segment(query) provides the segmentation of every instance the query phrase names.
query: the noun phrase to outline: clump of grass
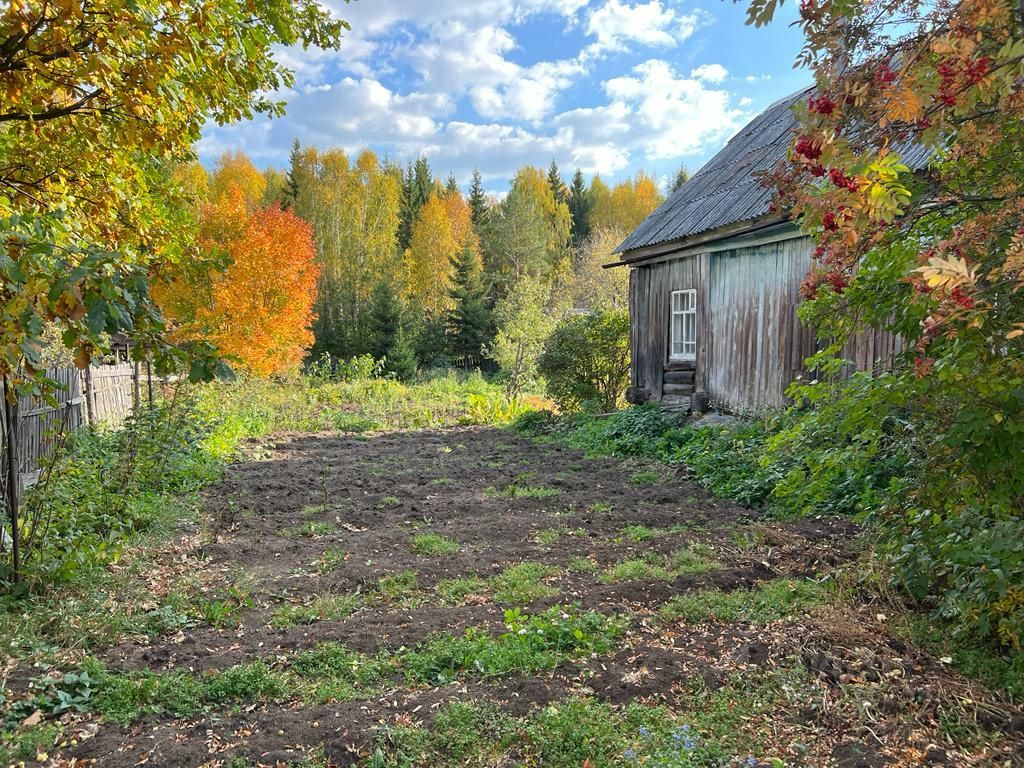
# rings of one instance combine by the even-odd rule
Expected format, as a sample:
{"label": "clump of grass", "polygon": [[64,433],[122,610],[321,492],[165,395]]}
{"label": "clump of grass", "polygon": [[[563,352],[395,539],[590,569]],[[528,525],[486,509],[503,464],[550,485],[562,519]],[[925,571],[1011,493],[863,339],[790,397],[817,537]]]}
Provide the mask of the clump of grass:
{"label": "clump of grass", "polygon": [[292,660],[291,670],[302,682],[309,681],[312,686],[306,697],[319,704],[330,702],[345,701],[363,697],[390,672],[391,665],[386,658],[374,659],[353,651],[339,643],[331,642],[318,645],[313,649],[300,653]]}
{"label": "clump of grass", "polygon": [[410,549],[416,554],[424,556],[448,556],[456,554],[459,550],[459,543],[451,538],[435,533],[425,533],[413,536],[410,541]]}
{"label": "clump of grass", "polygon": [[648,469],[640,471],[634,474],[630,479],[631,482],[636,485],[655,485],[662,481],[662,475],[657,471]]}
{"label": "clump of grass", "polygon": [[331,524],[319,521],[309,521],[298,526],[280,530],[281,535],[288,538],[298,538],[302,537],[313,538],[331,533],[336,529]]}
{"label": "clump of grass", "polygon": [[619,562],[604,572],[599,578],[601,582],[606,583],[628,581],[670,580],[674,577],[672,572],[662,563],[653,558],[634,558]]}
{"label": "clump of grass", "polygon": [[485,594],[489,588],[488,582],[479,576],[466,577],[442,580],[436,585],[435,590],[445,604],[456,605],[463,603],[467,596]]}
{"label": "clump of grass", "polygon": [[577,573],[593,573],[597,571],[599,567],[597,563],[587,557],[577,556],[571,559],[568,564],[568,570]]}
{"label": "clump of grass", "polygon": [[681,575],[695,575],[716,570],[721,565],[707,557],[709,549],[696,545],[689,548],[675,551],[667,557],[654,554],[649,554],[617,563],[602,574],[599,580],[605,583],[624,581],[671,580]]}
{"label": "clump of grass", "polygon": [[525,605],[537,600],[557,595],[560,591],[557,587],[544,583],[545,580],[558,574],[558,569],[538,562],[523,562],[508,567],[491,581],[495,602],[514,605]]}
{"label": "clump of grass", "polygon": [[609,513],[612,509],[612,505],[606,501],[596,501],[588,509],[591,513],[598,514],[604,514]]}
{"label": "clump of grass", "polygon": [[389,574],[379,578],[377,584],[377,592],[386,598],[397,600],[407,599],[415,595],[419,591],[418,575],[412,571],[403,571],[393,574]]}
{"label": "clump of grass", "polygon": [[534,538],[537,543],[543,546],[548,547],[552,546],[557,543],[561,536],[566,533],[566,529],[553,527],[544,529],[538,532]]}
{"label": "clump of grass", "polygon": [[398,497],[391,495],[387,495],[382,498],[377,506],[388,508],[393,507],[400,505],[401,501]]}
{"label": "clump of grass", "polygon": [[721,564],[712,559],[712,551],[706,545],[694,544],[687,548],[674,551],[668,558],[671,570],[678,575],[697,575],[719,569]]}
{"label": "clump of grass", "polygon": [[323,620],[338,620],[346,617],[356,610],[361,603],[361,597],[357,594],[327,595],[317,596],[306,605],[286,605],[275,610],[271,620],[271,627],[282,628],[299,624],[307,624]]}
{"label": "clump of grass", "polygon": [[326,514],[328,511],[327,507],[323,504],[306,505],[301,511],[301,515],[308,518],[320,516]]}
{"label": "clump of grass", "polygon": [[768,582],[756,589],[727,592],[707,590],[677,596],[661,607],[660,614],[666,620],[682,620],[688,623],[727,623],[741,620],[756,624],[764,624],[796,614],[827,601],[832,591],[828,587],[818,582],[781,579]]}
{"label": "clump of grass", "polygon": [[321,573],[326,573],[338,567],[347,559],[348,555],[344,550],[333,548],[327,548],[313,564],[317,571]]}
{"label": "clump of grass", "polygon": [[662,528],[651,528],[641,525],[630,525],[623,528],[622,534],[635,542],[640,543],[653,540],[668,535],[669,531]]}
{"label": "clump of grass", "polygon": [[485,493],[490,496],[512,499],[531,498],[537,499],[555,496],[560,494],[561,490],[553,487],[524,485],[516,483],[512,483],[500,489],[493,487],[486,488]]}
{"label": "clump of grass", "polygon": [[400,666],[407,683],[414,684],[444,685],[465,674],[491,676],[507,674],[511,672],[528,673],[553,668],[566,659],[610,651],[625,628],[625,621],[617,617],[603,615],[595,612],[581,613],[560,607],[555,607],[541,614],[525,615],[516,610],[506,611],[505,618],[508,631],[497,638],[473,628],[462,635],[436,635],[400,657]]}

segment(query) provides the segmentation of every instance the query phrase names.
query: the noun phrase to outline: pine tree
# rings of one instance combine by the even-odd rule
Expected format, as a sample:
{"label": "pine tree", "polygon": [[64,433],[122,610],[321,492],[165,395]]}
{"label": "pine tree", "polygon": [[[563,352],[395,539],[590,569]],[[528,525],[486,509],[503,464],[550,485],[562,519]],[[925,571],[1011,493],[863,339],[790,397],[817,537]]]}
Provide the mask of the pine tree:
{"label": "pine tree", "polygon": [[684,163],[677,171],[670,186],[670,193],[674,193],[690,179],[691,174]]}
{"label": "pine tree", "polygon": [[568,205],[572,218],[571,229],[572,243],[576,247],[590,235],[590,217],[593,203],[585,182],[581,170],[577,167],[568,194]]}
{"label": "pine tree", "polygon": [[563,203],[568,202],[568,191],[564,182],[561,177],[556,161],[552,158],[548,173],[548,182],[550,186],[556,202]]}
{"label": "pine tree", "polygon": [[297,137],[293,141],[292,149],[290,155],[290,164],[289,169],[286,175],[286,181],[284,191],[282,197],[282,207],[286,209],[293,207],[300,193],[298,177],[301,160],[301,146]]}
{"label": "pine tree", "polygon": [[450,292],[455,307],[448,313],[447,334],[448,357],[454,362],[467,369],[481,366],[485,351],[494,338],[494,324],[492,312],[488,302],[487,292],[477,258],[471,248],[467,246],[454,261],[456,272],[453,288]]}
{"label": "pine tree", "polygon": [[394,346],[402,329],[404,309],[400,299],[390,282],[382,281],[375,286],[371,298],[369,325],[370,337],[368,347],[375,360],[387,357]]}
{"label": "pine tree", "polygon": [[445,183],[445,195],[451,195],[460,194],[457,181],[453,173],[449,173]]}
{"label": "pine tree", "polygon": [[478,170],[474,168],[472,176],[472,181],[468,201],[470,206],[473,225],[479,233],[486,221],[488,211],[486,196],[482,184],[482,177]]}

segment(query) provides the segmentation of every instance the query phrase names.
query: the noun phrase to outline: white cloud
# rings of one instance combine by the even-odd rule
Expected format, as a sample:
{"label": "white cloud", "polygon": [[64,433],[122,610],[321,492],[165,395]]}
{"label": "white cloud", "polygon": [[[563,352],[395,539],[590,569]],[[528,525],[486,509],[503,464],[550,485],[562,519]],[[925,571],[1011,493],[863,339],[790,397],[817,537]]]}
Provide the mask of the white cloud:
{"label": "white cloud", "polygon": [[628,106],[634,115],[631,125],[631,139],[651,159],[671,158],[698,152],[707,144],[724,138],[735,130],[742,112],[731,105],[730,93],[722,89],[709,88],[706,83],[695,78],[679,78],[668,62],[652,59],[635,67],[631,75],[611,79],[604,84],[605,91],[614,100]]}
{"label": "white cloud", "polygon": [[728,72],[725,67],[719,64],[713,63],[701,65],[693,69],[690,74],[690,77],[710,83],[717,84],[722,83],[728,76]]}
{"label": "white cloud", "polygon": [[706,20],[706,15],[699,11],[688,14],[679,14],[675,9],[663,6],[660,0],[652,0],[634,5],[625,4],[617,0],[608,0],[605,4],[591,13],[588,18],[585,31],[596,38],[592,53],[627,50],[629,43],[634,42],[649,46],[673,47],[690,37]]}
{"label": "white cloud", "polygon": [[515,118],[533,122],[548,116],[555,107],[558,95],[572,84],[585,70],[584,64],[574,60],[544,61],[525,68],[504,56],[517,47],[516,41],[506,29],[489,25],[474,29],[461,23],[454,23],[447,29],[438,33],[434,39],[406,46],[398,53],[413,66],[425,87],[459,95],[468,94],[477,113],[485,119]]}

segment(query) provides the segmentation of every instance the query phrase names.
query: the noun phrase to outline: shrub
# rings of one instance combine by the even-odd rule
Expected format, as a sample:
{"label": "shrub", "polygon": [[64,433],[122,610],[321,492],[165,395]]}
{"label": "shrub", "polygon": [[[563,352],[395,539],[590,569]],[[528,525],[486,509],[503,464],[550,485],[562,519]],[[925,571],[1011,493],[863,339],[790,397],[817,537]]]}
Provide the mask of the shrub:
{"label": "shrub", "polygon": [[607,411],[615,408],[628,384],[629,376],[629,318],[626,310],[606,310],[583,316],[573,316],[561,321],[548,339],[538,362],[538,370],[545,379],[548,392],[564,411],[598,408]]}

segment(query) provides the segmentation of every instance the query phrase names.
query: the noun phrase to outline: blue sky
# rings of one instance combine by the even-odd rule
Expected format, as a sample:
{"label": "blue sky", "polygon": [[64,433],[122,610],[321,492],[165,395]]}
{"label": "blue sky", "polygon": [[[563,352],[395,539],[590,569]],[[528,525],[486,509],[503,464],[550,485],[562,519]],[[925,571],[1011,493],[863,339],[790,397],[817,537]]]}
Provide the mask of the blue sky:
{"label": "blue sky", "polygon": [[745,5],[705,0],[358,0],[331,6],[334,13],[352,24],[340,51],[281,49],[276,57],[297,74],[294,89],[278,95],[287,102],[287,117],[207,129],[198,149],[204,162],[212,162],[223,150],[242,149],[260,166],[285,166],[293,138],[323,148],[339,146],[353,153],[366,146],[403,163],[424,154],[440,177],[452,172],[465,188],[474,167],[481,169],[488,190],[502,193],[515,169],[526,163],[547,166],[553,157],[568,177],[576,167],[614,182],[641,169],[666,180],[682,162],[694,171],[751,117],[774,101],[807,84],[810,74],[792,68],[803,38],[792,25],[796,2],[785,4],[774,24],[760,29],[744,26]]}

